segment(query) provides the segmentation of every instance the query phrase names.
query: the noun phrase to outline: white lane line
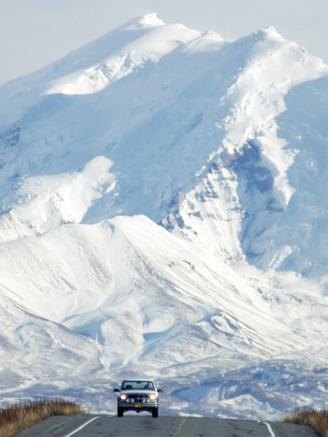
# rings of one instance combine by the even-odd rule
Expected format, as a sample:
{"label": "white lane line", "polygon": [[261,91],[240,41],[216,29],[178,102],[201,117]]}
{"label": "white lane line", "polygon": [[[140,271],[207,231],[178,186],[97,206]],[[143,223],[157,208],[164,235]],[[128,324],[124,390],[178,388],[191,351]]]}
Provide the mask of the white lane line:
{"label": "white lane line", "polygon": [[89,424],[94,421],[98,419],[100,417],[98,416],[96,417],[95,417],[85,423],[75,430],[71,432],[71,433],[64,436],[65,437],[69,437],[75,434],[81,430]]}
{"label": "white lane line", "polygon": [[270,435],[270,437],[276,437],[269,423],[265,422],[263,422],[267,427],[269,431]]}

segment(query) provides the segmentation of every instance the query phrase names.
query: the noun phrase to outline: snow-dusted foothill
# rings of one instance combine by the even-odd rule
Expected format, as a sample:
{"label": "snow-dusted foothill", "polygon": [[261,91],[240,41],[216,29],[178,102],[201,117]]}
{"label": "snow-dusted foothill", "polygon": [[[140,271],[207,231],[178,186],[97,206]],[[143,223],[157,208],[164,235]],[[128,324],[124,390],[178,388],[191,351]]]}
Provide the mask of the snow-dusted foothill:
{"label": "snow-dusted foothill", "polygon": [[44,68],[0,87],[0,275],[0,339],[1,343],[0,392],[3,400],[17,400],[27,397],[68,396],[83,403],[89,411],[115,412],[115,398],[111,391],[124,376],[153,377],[164,390],[161,407],[163,414],[194,414],[252,418],[277,418],[299,406],[323,407],[327,397],[328,263],[328,179],[328,66],[295,43],[284,39],[272,26],[230,43],[212,31],[203,32],[178,24],[166,24],[153,13],[134,20]]}

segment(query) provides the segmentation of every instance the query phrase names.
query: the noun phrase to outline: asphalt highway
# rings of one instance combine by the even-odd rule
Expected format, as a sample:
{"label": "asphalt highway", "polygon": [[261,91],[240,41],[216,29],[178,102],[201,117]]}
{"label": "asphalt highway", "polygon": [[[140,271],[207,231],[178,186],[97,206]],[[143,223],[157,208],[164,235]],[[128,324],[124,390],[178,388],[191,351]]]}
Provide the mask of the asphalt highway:
{"label": "asphalt highway", "polygon": [[52,417],[20,433],[15,437],[128,437],[132,436],[149,437],[317,437],[316,433],[309,427],[299,425],[276,422],[261,422],[244,420],[244,421],[214,418],[204,418],[169,416],[153,418],[149,415],[138,415],[132,414],[121,418],[105,415],[94,416],[88,415],[66,416],[58,416]]}

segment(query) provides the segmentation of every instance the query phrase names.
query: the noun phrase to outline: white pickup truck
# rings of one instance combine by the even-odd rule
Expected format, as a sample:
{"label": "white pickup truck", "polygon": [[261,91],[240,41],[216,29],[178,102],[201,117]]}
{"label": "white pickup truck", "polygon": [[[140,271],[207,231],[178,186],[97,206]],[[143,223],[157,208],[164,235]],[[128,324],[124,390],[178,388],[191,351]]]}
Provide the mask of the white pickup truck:
{"label": "white pickup truck", "polygon": [[122,417],[125,411],[134,411],[138,413],[142,411],[147,411],[151,413],[153,417],[158,417],[159,405],[159,393],[163,391],[156,386],[153,380],[123,380],[119,388],[115,388],[114,392],[118,393],[117,402],[117,416]]}

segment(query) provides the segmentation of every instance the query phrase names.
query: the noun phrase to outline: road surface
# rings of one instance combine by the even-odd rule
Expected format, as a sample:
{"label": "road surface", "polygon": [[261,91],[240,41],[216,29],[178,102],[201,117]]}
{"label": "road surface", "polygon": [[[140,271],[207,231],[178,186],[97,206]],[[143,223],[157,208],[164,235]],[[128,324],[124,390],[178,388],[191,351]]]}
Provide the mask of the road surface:
{"label": "road surface", "polygon": [[149,415],[127,415],[121,418],[105,415],[94,416],[90,415],[79,415],[75,416],[58,416],[52,417],[16,435],[16,437],[127,437],[131,436],[150,437],[318,437],[310,427],[276,422],[241,421],[228,419],[162,416],[158,418],[153,418]]}

